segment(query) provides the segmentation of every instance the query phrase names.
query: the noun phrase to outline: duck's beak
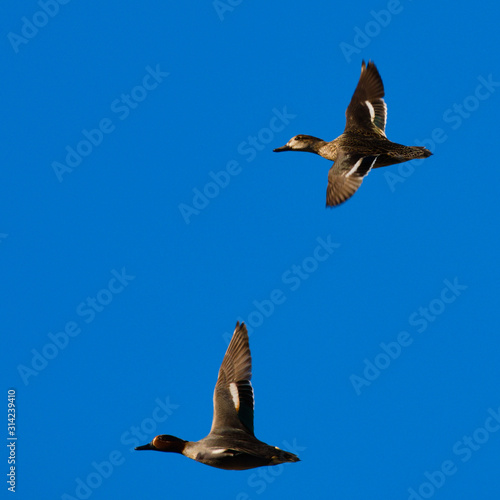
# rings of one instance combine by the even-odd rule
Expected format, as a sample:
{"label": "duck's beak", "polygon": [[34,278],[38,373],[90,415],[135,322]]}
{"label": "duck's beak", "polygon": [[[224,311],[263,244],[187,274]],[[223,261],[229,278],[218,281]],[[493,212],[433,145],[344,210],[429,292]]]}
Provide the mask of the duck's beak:
{"label": "duck's beak", "polygon": [[280,152],[292,150],[291,146],[290,148],[287,144],[283,146],[275,149],[274,148],[273,152]]}
{"label": "duck's beak", "polygon": [[156,448],[150,443],[148,443],[148,444],[136,447],[135,446],[135,450],[155,450]]}

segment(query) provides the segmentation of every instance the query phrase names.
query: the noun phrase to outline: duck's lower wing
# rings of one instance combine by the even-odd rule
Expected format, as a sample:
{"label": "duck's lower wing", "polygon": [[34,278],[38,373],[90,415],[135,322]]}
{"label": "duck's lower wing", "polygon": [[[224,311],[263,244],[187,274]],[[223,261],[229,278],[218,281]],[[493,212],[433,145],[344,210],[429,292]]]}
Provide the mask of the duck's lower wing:
{"label": "duck's lower wing", "polygon": [[339,155],[336,161],[329,171],[326,198],[326,207],[334,207],[344,202],[354,194],[360,186],[364,178],[374,166],[379,155],[365,156],[358,154],[347,154],[340,151]]}

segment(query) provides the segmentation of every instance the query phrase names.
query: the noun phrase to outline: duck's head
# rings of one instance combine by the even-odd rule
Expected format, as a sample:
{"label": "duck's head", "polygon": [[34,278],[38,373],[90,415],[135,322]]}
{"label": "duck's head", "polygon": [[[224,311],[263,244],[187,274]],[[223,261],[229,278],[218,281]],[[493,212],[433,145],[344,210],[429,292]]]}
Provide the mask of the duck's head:
{"label": "duck's head", "polygon": [[284,146],[272,150],[275,152],[290,151],[301,151],[308,152],[317,153],[319,146],[326,142],[321,139],[307,135],[301,135],[303,134],[292,137]]}
{"label": "duck's head", "polygon": [[158,435],[148,444],[136,447],[135,450],[152,450],[168,452],[182,453],[183,450],[187,441],[178,438],[170,435]]}

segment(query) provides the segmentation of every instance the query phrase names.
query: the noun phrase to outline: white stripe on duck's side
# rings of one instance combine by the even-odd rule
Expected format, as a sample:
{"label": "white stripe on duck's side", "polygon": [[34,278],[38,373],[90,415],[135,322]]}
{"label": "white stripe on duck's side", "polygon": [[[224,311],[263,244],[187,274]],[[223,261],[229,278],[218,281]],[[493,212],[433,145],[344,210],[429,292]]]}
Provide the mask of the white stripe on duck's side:
{"label": "white stripe on duck's side", "polygon": [[227,452],[227,448],[214,448],[210,450],[212,454],[218,455],[223,454]]}

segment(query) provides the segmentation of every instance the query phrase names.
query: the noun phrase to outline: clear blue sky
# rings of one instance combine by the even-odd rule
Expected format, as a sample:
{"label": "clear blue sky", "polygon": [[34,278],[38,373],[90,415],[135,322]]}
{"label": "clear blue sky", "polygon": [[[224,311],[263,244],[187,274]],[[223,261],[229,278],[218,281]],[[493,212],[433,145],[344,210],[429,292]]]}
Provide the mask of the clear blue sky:
{"label": "clear blue sky", "polygon": [[[402,0],[334,4],[227,0],[197,4],[147,1],[130,5],[44,0],[4,5],[2,19],[2,142],[0,251],[3,334],[8,346],[2,353],[5,409],[9,387],[16,390],[17,420],[16,487],[19,499],[201,498],[246,499],[266,498],[413,499],[499,499],[500,420],[498,306],[499,284],[498,187],[500,179],[496,150],[500,101],[498,5],[486,4],[477,9]],[[219,471],[177,455],[130,451],[158,434],[172,434],[191,441],[205,437],[211,426],[213,389],[226,346],[237,319],[249,322],[256,402],[255,434],[264,441],[298,453],[303,462],[244,472]],[[335,210],[324,209],[329,161],[313,155],[271,152],[299,132],[331,140],[344,130],[346,108],[358,80],[362,59],[375,61],[385,84],[388,109],[387,136],[395,142],[424,145],[435,153],[428,160],[373,170],[353,198]],[[3,475],[9,471],[4,445]]]}

